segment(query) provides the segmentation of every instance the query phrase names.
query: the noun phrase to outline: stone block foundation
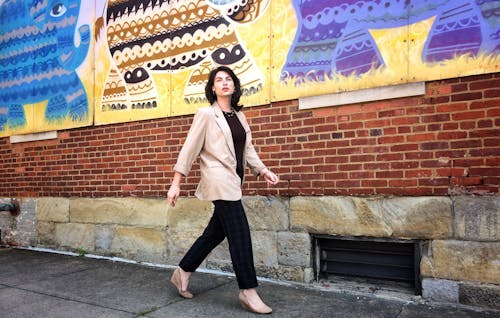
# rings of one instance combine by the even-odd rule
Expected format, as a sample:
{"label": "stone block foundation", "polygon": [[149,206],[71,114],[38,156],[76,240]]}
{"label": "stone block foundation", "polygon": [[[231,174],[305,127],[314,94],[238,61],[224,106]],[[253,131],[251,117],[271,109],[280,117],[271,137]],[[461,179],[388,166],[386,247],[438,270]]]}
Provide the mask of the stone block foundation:
{"label": "stone block foundation", "polygon": [[[420,267],[423,298],[445,302],[452,302],[499,309],[500,289],[500,196],[463,196],[387,197],[310,196],[280,197],[246,196],[243,201],[252,232],[255,264],[259,276],[282,280],[311,283],[314,277],[311,235],[327,235],[338,237],[382,238],[386,240],[421,240],[423,245]],[[165,199],[128,197],[122,198],[70,198],[41,197],[37,198],[21,198],[21,214],[16,217],[0,212],[1,245],[48,248],[63,251],[75,251],[105,256],[126,258],[141,262],[149,262],[175,266],[189,247],[201,233],[211,216],[212,204],[193,198],[181,198],[175,208],[169,207]],[[207,258],[201,267],[232,271],[227,245],[225,240]]]}

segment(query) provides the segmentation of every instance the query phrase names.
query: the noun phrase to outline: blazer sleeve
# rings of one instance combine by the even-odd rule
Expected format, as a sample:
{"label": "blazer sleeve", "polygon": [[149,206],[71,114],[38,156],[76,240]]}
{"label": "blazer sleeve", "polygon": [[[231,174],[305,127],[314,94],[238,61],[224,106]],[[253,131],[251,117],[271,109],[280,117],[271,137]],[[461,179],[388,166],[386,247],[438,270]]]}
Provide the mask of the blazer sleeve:
{"label": "blazer sleeve", "polygon": [[193,163],[200,153],[202,149],[205,142],[206,128],[206,120],[207,118],[206,113],[199,109],[195,115],[186,139],[182,148],[180,152],[176,163],[173,170],[178,172],[185,176],[189,174]]}

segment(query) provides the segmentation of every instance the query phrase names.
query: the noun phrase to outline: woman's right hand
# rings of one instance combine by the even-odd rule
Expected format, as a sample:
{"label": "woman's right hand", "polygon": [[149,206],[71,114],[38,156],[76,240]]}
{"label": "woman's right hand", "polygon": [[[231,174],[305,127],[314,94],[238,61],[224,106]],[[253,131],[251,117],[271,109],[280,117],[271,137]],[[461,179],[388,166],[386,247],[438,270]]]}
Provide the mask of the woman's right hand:
{"label": "woman's right hand", "polygon": [[169,202],[170,206],[175,207],[178,196],[179,198],[180,191],[180,187],[176,185],[171,185],[168,191],[167,196],[168,204]]}

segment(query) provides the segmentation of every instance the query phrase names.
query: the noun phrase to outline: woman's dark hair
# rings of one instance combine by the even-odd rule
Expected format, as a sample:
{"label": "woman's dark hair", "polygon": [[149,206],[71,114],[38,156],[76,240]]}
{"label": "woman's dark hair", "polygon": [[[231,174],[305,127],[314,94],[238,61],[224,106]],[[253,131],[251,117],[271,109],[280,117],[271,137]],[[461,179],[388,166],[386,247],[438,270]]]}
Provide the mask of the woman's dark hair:
{"label": "woman's dark hair", "polygon": [[240,98],[242,94],[240,82],[238,78],[235,74],[229,67],[225,66],[219,66],[211,71],[208,78],[208,81],[205,87],[205,95],[210,104],[213,104],[217,99],[217,97],[213,91],[213,87],[215,79],[216,74],[221,71],[225,72],[230,75],[233,81],[234,85],[234,91],[231,97],[231,107],[237,111],[239,111],[243,106],[238,104]]}

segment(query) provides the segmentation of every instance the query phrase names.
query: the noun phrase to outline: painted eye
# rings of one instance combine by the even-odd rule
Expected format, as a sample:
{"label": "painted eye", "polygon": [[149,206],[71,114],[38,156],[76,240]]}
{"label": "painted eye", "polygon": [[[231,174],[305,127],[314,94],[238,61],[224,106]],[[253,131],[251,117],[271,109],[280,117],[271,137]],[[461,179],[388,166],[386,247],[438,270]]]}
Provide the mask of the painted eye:
{"label": "painted eye", "polygon": [[58,17],[64,14],[67,10],[67,9],[64,5],[64,4],[59,3],[55,5],[51,8],[50,14],[53,17]]}

